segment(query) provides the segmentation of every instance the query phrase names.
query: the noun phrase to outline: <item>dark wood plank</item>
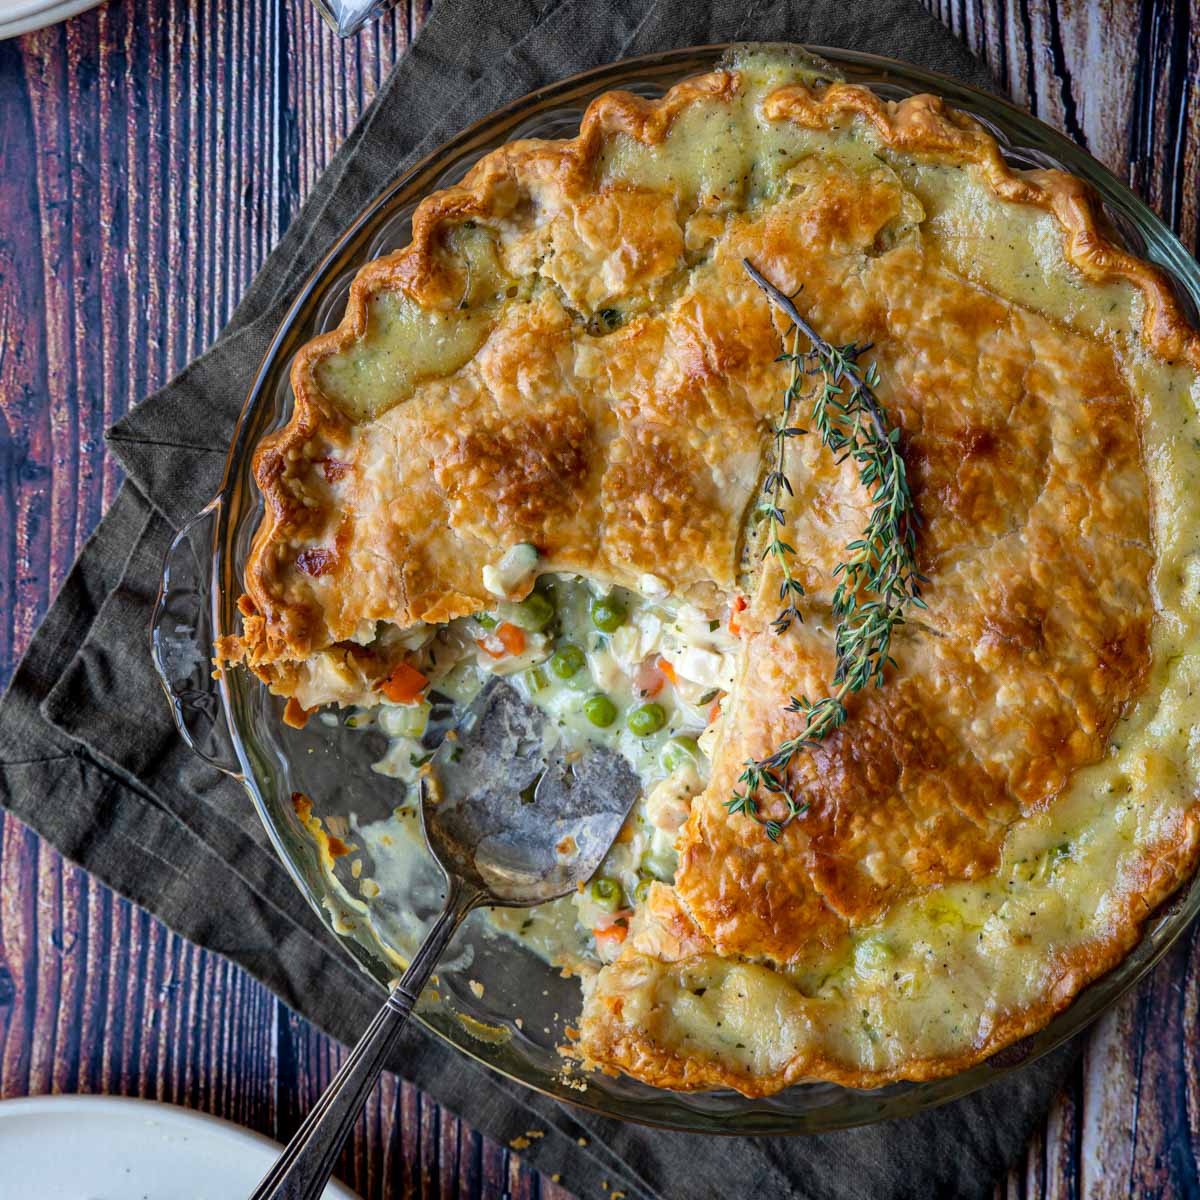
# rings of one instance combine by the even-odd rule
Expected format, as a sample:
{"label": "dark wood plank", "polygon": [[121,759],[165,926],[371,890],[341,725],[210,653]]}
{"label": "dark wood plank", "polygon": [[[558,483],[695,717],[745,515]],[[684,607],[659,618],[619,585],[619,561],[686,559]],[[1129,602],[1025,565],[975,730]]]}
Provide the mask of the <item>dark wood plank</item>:
{"label": "dark wood plank", "polygon": [[[6,680],[77,550],[116,491],[119,471],[103,452],[102,429],[210,344],[307,191],[405,46],[425,9],[400,7],[352,43],[339,43],[304,0],[233,6],[204,0],[144,5],[110,4],[66,24],[0,46],[0,208],[13,235],[0,237],[0,475],[6,519],[0,548],[0,680]],[[0,844],[0,1096],[83,1090],[138,1095],[194,1106],[285,1139],[337,1069],[343,1053],[228,963],[186,943],[69,864],[10,818]],[[512,1166],[506,1149],[487,1147],[499,1171],[493,1191],[483,1187],[482,1139],[410,1087],[390,1078],[380,1087],[342,1160],[341,1174],[365,1196],[502,1194],[514,1168],[524,1195],[538,1192],[535,1176]]]}
{"label": "dark wood plank", "polygon": [[[425,4],[402,6],[351,43],[338,43],[305,0],[157,0],[136,4],[107,4],[64,25],[0,45],[0,453],[0,681],[6,679],[78,548],[115,492],[119,472],[102,451],[101,430],[211,342],[302,199],[423,18]],[[9,818],[0,829],[0,1096],[84,1090],[143,1095],[202,1108],[285,1138],[334,1072],[343,1053],[228,963],[183,941],[72,866]],[[1013,97],[1084,144],[1155,206],[1194,251],[1200,243],[1200,110],[1192,94],[1200,66],[1200,17],[1188,0],[928,0],[929,7],[983,58]],[[1084,1062],[998,1194],[1016,1198],[1196,1195],[1200,1085],[1195,1063],[1200,1017],[1199,935],[1194,934],[1093,1032]],[[408,1086],[389,1078],[373,1098],[342,1161],[341,1175],[365,1196],[537,1196],[563,1200],[568,1194],[524,1168],[517,1156],[473,1132]]]}

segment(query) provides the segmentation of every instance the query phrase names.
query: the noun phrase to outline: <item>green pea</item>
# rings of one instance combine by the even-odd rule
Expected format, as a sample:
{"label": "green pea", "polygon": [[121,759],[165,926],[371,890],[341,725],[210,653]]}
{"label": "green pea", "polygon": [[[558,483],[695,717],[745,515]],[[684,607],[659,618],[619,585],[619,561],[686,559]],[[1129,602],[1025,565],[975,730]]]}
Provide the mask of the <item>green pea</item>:
{"label": "green pea", "polygon": [[595,600],[592,604],[590,612],[593,623],[601,632],[610,633],[621,627],[627,619],[627,613],[622,603],[610,597]]}
{"label": "green pea", "polygon": [[635,888],[634,895],[635,902],[639,904],[644,903],[647,898],[649,889],[651,885],[655,880],[650,875],[646,875],[640,878]]}
{"label": "green pea", "polygon": [[662,766],[669,772],[673,771],[688,762],[697,763],[701,756],[701,751],[695,738],[685,735],[681,735],[672,738],[665,744],[661,756]]}
{"label": "green pea", "polygon": [[601,728],[605,728],[613,724],[617,715],[617,710],[614,704],[606,695],[598,694],[588,699],[583,706],[583,711],[591,723]]}
{"label": "green pea", "polygon": [[631,711],[627,717],[627,725],[631,732],[640,737],[647,737],[661,730],[666,722],[666,714],[661,705],[651,702]]}
{"label": "green pea", "polygon": [[533,592],[526,598],[513,606],[511,621],[521,628],[528,631],[540,631],[553,619],[556,610],[552,601],[543,593]]}
{"label": "green pea", "polygon": [[598,877],[591,882],[590,889],[590,896],[593,902],[607,912],[615,912],[621,907],[622,895],[622,888],[618,881],[609,877]]}
{"label": "green pea", "polygon": [[583,651],[577,646],[571,643],[564,643],[559,646],[550,660],[549,666],[552,672],[561,679],[570,679],[583,668],[586,660]]}

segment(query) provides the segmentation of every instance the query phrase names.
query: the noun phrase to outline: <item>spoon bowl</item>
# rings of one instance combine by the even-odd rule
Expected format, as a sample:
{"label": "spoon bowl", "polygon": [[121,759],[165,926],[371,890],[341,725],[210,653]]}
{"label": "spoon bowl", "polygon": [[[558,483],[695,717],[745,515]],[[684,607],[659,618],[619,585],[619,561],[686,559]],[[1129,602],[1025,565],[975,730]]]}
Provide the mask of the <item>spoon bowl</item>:
{"label": "spoon bowl", "polygon": [[449,732],[431,761],[423,768],[420,784],[422,828],[431,852],[447,876],[455,876],[481,893],[480,903],[518,907],[540,904],[568,894],[586,882],[599,867],[642,789],[639,779],[622,755],[594,743],[582,749],[565,747],[556,726],[543,710],[525,702],[512,685],[497,677],[485,686],[455,730]]}

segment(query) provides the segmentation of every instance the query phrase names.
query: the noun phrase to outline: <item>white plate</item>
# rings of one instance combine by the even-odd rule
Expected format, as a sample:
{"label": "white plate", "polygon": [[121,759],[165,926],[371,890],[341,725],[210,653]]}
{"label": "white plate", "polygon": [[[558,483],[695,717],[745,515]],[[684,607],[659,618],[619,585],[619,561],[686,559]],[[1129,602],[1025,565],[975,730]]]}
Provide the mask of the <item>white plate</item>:
{"label": "white plate", "polygon": [[[240,1200],[249,1196],[282,1148],[267,1138],[220,1119],[180,1107],[133,1099],[90,1096],[49,1096],[0,1102],[0,1196],[5,1200]],[[356,1200],[355,1195],[337,1183],[330,1183],[323,1200]]]}
{"label": "white plate", "polygon": [[67,19],[99,4],[103,0],[0,0],[0,41],[21,35]]}

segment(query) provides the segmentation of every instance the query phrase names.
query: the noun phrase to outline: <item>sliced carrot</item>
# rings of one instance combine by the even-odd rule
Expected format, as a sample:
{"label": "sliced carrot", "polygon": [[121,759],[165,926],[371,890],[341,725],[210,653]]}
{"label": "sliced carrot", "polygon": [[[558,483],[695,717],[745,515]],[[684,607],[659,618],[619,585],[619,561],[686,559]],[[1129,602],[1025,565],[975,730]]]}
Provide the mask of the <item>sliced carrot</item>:
{"label": "sliced carrot", "polygon": [[484,639],[476,639],[476,645],[493,659],[499,659],[509,655],[519,655],[526,649],[526,636],[520,628],[504,621]]}
{"label": "sliced carrot", "polygon": [[597,927],[592,931],[598,948],[605,948],[614,949],[625,941],[628,932],[627,926],[619,924],[613,924],[603,929]]}
{"label": "sliced carrot", "polygon": [[743,596],[739,595],[734,598],[728,623],[728,631],[735,636],[739,636],[741,631],[740,625],[736,619],[737,615],[748,607],[748,603]]}
{"label": "sliced carrot", "polygon": [[526,637],[524,632],[518,627],[507,622],[502,622],[495,631],[495,636],[501,643],[507,653],[514,656],[522,653],[526,647]]}
{"label": "sliced carrot", "polygon": [[721,708],[723,696],[716,699],[709,708],[707,716],[709,725],[712,725],[719,717],[721,713]]}
{"label": "sliced carrot", "polygon": [[670,662],[660,655],[657,662],[658,669],[670,682],[674,686],[678,686],[678,680],[676,671],[674,667]]}
{"label": "sliced carrot", "polygon": [[400,662],[394,668],[386,680],[382,683],[380,690],[387,699],[393,703],[410,704],[417,700],[429,682],[429,678],[405,662]]}

